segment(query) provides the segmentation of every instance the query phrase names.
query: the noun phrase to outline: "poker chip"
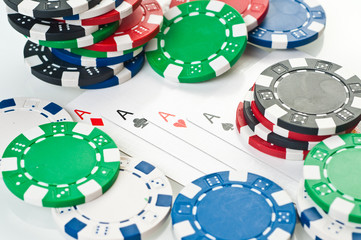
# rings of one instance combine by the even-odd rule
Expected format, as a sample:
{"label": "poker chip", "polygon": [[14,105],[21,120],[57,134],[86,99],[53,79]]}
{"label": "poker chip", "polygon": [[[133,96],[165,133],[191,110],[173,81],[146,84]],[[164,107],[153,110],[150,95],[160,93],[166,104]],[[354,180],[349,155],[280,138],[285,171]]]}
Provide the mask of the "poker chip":
{"label": "poker chip", "polygon": [[74,39],[68,40],[51,41],[34,39],[28,36],[28,40],[37,44],[48,47],[55,48],[79,48],[88,46],[107,38],[115,32],[119,25],[119,22],[113,22],[115,23],[106,24],[108,25],[99,26],[99,30],[98,30],[91,34],[86,36]]}
{"label": "poker chip", "polygon": [[15,30],[24,35],[33,39],[47,41],[65,40],[69,40],[86,36],[91,34],[100,29],[98,26],[89,26],[85,27],[79,26],[75,26],[59,22],[51,19],[43,20],[37,19],[13,12],[10,9],[8,12],[8,20],[10,24]]}
{"label": "poker chip", "polygon": [[240,172],[232,171],[225,171],[207,175],[200,178],[183,188],[177,197],[174,203],[171,214],[173,227],[176,239],[185,239],[189,240],[204,239],[275,239],[279,240],[286,239],[290,239],[296,224],[296,212],[293,204],[288,194],[279,186],[274,182],[262,176],[244,171]]}
{"label": "poker chip", "polygon": [[102,82],[96,84],[83,87],[80,88],[85,89],[99,89],[111,87],[119,85],[129,80],[135,76],[142,68],[144,64],[145,59],[144,54],[144,52],[143,52],[136,56],[132,59],[125,62],[124,63],[124,69],[120,71],[117,75],[103,82]]}
{"label": "poker chip", "polygon": [[[246,24],[248,32],[252,30],[256,27],[261,24],[265,17],[268,11],[269,5],[269,0],[219,0],[231,6],[237,10],[242,16]],[[177,6],[181,4],[194,1],[195,0],[171,0],[170,4],[170,8]]]}
{"label": "poker chip", "polygon": [[[309,237],[311,237],[312,240],[319,240],[322,238],[320,238],[316,235],[314,235],[316,234],[309,229],[307,228],[302,228],[303,231],[306,232]],[[299,240],[295,238],[294,240]]]}
{"label": "poker chip", "polygon": [[113,35],[109,37],[104,40],[92,45],[84,48],[91,50],[107,52],[112,51],[120,51],[135,48],[145,44],[158,34],[161,25],[163,21],[163,14],[162,9],[156,0],[143,0],[139,7],[129,16],[123,20],[119,27]]}
{"label": "poker chip", "polygon": [[279,135],[290,139],[301,141],[321,141],[331,136],[332,135],[320,136],[314,135],[310,135],[299,133],[293,132],[280,127],[272,123],[262,115],[262,114],[258,109],[255,102],[253,100],[251,103],[251,108],[252,112],[257,120],[265,127],[271,131],[274,132]]}
{"label": "poker chip", "polygon": [[99,16],[104,14],[112,10],[113,10],[120,5],[123,1],[124,0],[101,0],[96,6],[86,11],[79,14],[57,18],[57,19],[66,20],[74,20],[87,19]]}
{"label": "poker chip", "polygon": [[359,183],[361,164],[360,158],[361,150],[361,134],[345,134],[331,137],[324,140],[313,148],[305,160],[303,171],[305,180],[305,188],[313,201],[333,218],[344,223],[350,222],[353,223],[361,223],[361,198],[359,188]]}
{"label": "poker chip", "polygon": [[0,156],[2,155],[5,149],[12,140],[22,132],[29,129],[37,126],[43,124],[51,122],[57,122],[72,121],[72,119],[68,112],[56,103],[50,101],[34,98],[17,97],[15,98],[4,99],[0,101],[0,131],[4,137],[0,137]]}
{"label": "poker chip", "polygon": [[311,149],[320,142],[315,142],[301,141],[290,139],[279,135],[271,131],[265,127],[257,120],[253,114],[251,107],[251,103],[254,99],[254,93],[252,89],[250,89],[247,94],[245,99],[243,103],[243,114],[246,121],[248,125],[255,134],[264,140],[268,142],[276,145],[282,147],[294,149],[299,150],[309,150]]}
{"label": "poker chip", "polygon": [[222,74],[231,68],[244,52],[247,41],[247,30],[243,19],[239,13],[233,8],[220,1],[194,1],[196,2],[186,3],[172,8],[165,13],[163,25],[159,34],[147,44],[146,51],[146,56],[149,63],[153,70],[163,77],[176,81],[190,83],[206,81]]}
{"label": "poker chip", "polygon": [[357,125],[361,118],[361,80],[354,74],[342,67],[334,63],[316,59],[304,58],[299,58],[282,61],[271,66],[264,70],[258,78],[254,87],[255,95],[255,102],[262,115],[274,124],[285,129],[295,132],[312,135],[332,135],[349,129]]}
{"label": "poker chip", "polygon": [[171,0],[169,7],[170,8],[172,8],[185,3],[191,2],[193,0]]}
{"label": "poker chip", "polygon": [[101,25],[110,23],[118,21],[127,17],[131,14],[132,14],[134,10],[138,8],[138,7],[142,1],[143,0],[124,0],[118,7],[111,11],[102,15],[95,17],[86,19],[76,20],[61,20],[69,24],[74,25],[88,26],[93,25]]}
{"label": "poker chip", "polygon": [[29,41],[28,41],[24,48],[24,56],[26,64],[31,68],[31,73],[38,78],[49,83],[66,87],[80,87],[95,84],[106,80],[119,73],[123,68],[123,64],[119,64],[100,68],[79,66],[65,62],[54,56],[49,48],[35,44]]}
{"label": "poker chip", "polygon": [[121,51],[117,51],[103,52],[90,50],[82,48],[80,48],[64,49],[75,54],[80,55],[85,57],[100,58],[109,58],[122,56],[135,51],[140,48],[144,48],[144,45],[132,49]]}
{"label": "poker chip", "polygon": [[7,6],[17,12],[24,15],[37,18],[48,18],[69,16],[77,14],[85,11],[92,8],[102,0],[81,0],[83,1],[75,0],[59,0],[55,1],[51,0],[4,0]]}
{"label": "poker chip", "polygon": [[324,30],[326,22],[326,15],[324,10],[320,4],[315,0],[291,0],[293,1],[285,0],[269,0],[269,10],[263,22],[259,26],[249,33],[248,40],[252,43],[264,47],[276,49],[286,49],[299,47],[314,41],[318,38],[320,33]]}
{"label": "poker chip", "polygon": [[46,207],[66,207],[84,203],[95,199],[101,195],[109,189],[116,179],[119,172],[120,160],[120,154],[116,145],[110,137],[99,129],[95,128],[90,125],[72,122],[57,122],[44,124],[30,129],[17,136],[8,146],[5,151],[2,158],[2,173],[3,179],[8,189],[17,197],[30,204]]}
{"label": "poker chip", "polygon": [[286,148],[275,145],[264,140],[257,136],[248,125],[244,117],[243,112],[243,102],[240,102],[237,109],[236,118],[236,125],[239,132],[242,138],[249,145],[255,149],[261,152],[271,156],[287,160],[294,160],[299,161],[304,160],[309,151],[303,150],[304,151]]}
{"label": "poker chip", "polygon": [[122,63],[131,59],[136,56],[142,52],[143,52],[143,48],[139,48],[133,52],[129,52],[129,53],[121,56],[108,58],[97,58],[85,57],[78,55],[75,54],[63,49],[52,49],[52,53],[57,57],[62,60],[79,66],[85,66],[102,67],[117,64]]}
{"label": "poker chip", "polygon": [[110,240],[119,239],[142,239],[161,224],[165,221],[170,212],[172,201],[172,189],[168,180],[162,172],[148,162],[133,159],[121,158],[120,173],[113,186],[102,196],[92,202],[81,205],[68,208],[52,209],[53,217],[60,229],[73,239],[83,240],[94,239]]}
{"label": "poker chip", "polygon": [[300,221],[303,227],[306,231],[311,237],[318,237],[318,239],[337,240],[355,240],[361,237],[361,229],[356,227],[352,227],[335,220],[327,214],[315,204],[309,196],[307,192],[304,187],[304,182],[302,181],[299,187],[297,199],[297,210],[300,217]]}

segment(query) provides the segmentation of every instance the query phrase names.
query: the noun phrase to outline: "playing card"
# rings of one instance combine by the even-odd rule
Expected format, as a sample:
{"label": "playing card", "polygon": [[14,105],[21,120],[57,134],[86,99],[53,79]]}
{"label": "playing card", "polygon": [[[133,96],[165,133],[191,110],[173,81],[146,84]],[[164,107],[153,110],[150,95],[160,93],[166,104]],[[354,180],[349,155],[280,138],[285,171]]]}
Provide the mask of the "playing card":
{"label": "playing card", "polygon": [[93,112],[89,110],[85,110],[78,108],[72,110],[73,119],[78,122],[81,122],[89,124],[95,127],[101,128],[104,127],[104,122],[101,116],[96,113],[93,113]]}

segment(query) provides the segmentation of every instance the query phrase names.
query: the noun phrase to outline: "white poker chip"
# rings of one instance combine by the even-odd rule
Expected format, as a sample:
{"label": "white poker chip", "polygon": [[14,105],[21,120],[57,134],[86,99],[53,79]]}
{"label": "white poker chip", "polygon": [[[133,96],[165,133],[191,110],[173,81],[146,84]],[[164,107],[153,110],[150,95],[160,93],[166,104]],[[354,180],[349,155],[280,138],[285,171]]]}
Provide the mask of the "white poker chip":
{"label": "white poker chip", "polygon": [[353,225],[349,223],[345,224],[339,221],[335,220],[321,209],[310,197],[305,189],[304,185],[304,181],[301,181],[299,186],[297,200],[297,209],[303,229],[307,232],[308,235],[314,239],[318,239],[337,240],[341,239],[344,240],[356,240],[361,238],[361,225]]}
{"label": "white poker chip", "polygon": [[18,97],[14,98],[6,99],[0,101],[0,131],[2,136],[0,139],[0,158],[4,151],[11,141],[21,133],[34,127],[51,122],[73,121],[69,113],[56,103],[50,101],[33,98]]}
{"label": "white poker chip", "polygon": [[121,163],[119,176],[111,188],[102,196],[88,203],[68,208],[58,208],[52,210],[54,220],[64,233],[73,238],[81,240],[100,240],[141,239],[155,229],[165,221],[169,215],[171,209],[172,199],[172,188],[167,178],[163,173],[148,162],[132,159],[125,157],[121,157]]}

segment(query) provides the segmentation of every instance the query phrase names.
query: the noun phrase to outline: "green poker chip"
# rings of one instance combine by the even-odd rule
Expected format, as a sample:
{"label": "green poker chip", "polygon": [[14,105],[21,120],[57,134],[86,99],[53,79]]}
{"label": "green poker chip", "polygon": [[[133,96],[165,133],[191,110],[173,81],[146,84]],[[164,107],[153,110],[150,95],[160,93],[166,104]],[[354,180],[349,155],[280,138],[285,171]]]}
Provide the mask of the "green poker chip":
{"label": "green poker chip", "polygon": [[3,154],[2,163],[2,171],[3,179],[7,187],[14,195],[28,203],[39,206],[48,207],[67,207],[85,203],[90,201],[100,196],[110,188],[118,176],[120,164],[120,153],[115,143],[109,136],[99,129],[92,126],[80,123],[70,122],[58,122],[45,124],[31,129],[17,136],[8,146]]}
{"label": "green poker chip", "polygon": [[168,79],[172,79],[181,82],[192,83],[205,81],[218,76],[230,69],[242,55],[245,49],[247,42],[247,30],[246,25],[241,15],[232,7],[220,1],[196,1],[182,4],[169,10],[165,13],[163,25],[159,34],[147,44],[146,55],[148,61],[153,69],[160,75]]}
{"label": "green poker chip", "polygon": [[304,168],[305,188],[313,201],[333,218],[344,223],[350,222],[360,224],[361,222],[361,157],[361,134],[346,134],[333,136],[324,140],[315,146],[306,157],[304,164]]}
{"label": "green poker chip", "polygon": [[106,58],[117,57],[122,56],[127,54],[132,53],[138,49],[142,47],[144,47],[144,45],[137,47],[129,50],[112,52],[103,52],[85,49],[83,48],[79,48],[65,49],[75,54],[86,57],[99,58]]}
{"label": "green poker chip", "polygon": [[80,48],[89,46],[101,41],[112,35],[115,32],[119,26],[119,21],[100,26],[99,30],[89,35],[75,39],[70,40],[54,41],[50,41],[31,39],[33,38],[28,37],[28,40],[37,44],[40,45],[53,48]]}

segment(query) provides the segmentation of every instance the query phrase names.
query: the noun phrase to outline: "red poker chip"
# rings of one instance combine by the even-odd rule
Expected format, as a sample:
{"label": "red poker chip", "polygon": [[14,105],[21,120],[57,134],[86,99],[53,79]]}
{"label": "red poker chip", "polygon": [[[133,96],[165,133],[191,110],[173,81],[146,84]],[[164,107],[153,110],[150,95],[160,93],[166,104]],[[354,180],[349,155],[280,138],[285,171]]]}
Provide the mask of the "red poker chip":
{"label": "red poker chip", "polygon": [[96,51],[106,52],[113,51],[122,51],[134,48],[143,45],[148,42],[158,34],[161,26],[163,22],[163,14],[162,9],[156,0],[144,0],[140,5],[131,15],[124,19],[115,33],[111,36],[104,40],[90,46],[85,49]]}
{"label": "red poker chip", "polygon": [[171,8],[179,5],[185,3],[190,2],[190,0],[172,0],[169,6],[169,8]]}
{"label": "red poker chip", "polygon": [[59,21],[67,23],[73,25],[89,26],[98,25],[102,25],[118,21],[131,15],[138,7],[141,4],[142,0],[124,0],[123,3],[113,10],[105,14],[95,17],[87,19],[77,20],[59,20]]}
{"label": "red poker chip", "polygon": [[300,161],[304,160],[307,155],[309,151],[304,150],[304,151],[285,148],[272,144],[262,139],[254,133],[251,129],[247,124],[243,114],[243,102],[240,102],[237,108],[236,117],[236,126],[240,134],[247,143],[254,148],[266,154],[271,156],[288,160],[293,160]]}
{"label": "red poker chip", "polygon": [[[269,0],[219,0],[231,6],[237,10],[242,16],[246,24],[248,32],[252,30],[261,24],[267,14],[269,6]],[[170,4],[170,8],[174,7],[187,2],[196,1],[194,0],[172,0]]]}

